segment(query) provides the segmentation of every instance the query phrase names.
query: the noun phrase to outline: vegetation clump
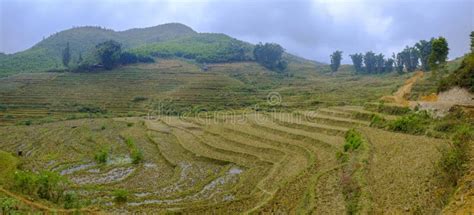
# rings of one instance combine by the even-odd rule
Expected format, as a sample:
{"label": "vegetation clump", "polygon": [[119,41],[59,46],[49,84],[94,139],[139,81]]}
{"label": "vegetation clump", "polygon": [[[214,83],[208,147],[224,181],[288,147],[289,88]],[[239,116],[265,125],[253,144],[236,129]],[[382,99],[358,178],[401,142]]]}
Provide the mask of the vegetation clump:
{"label": "vegetation clump", "polygon": [[409,107],[405,107],[393,105],[387,105],[383,102],[381,102],[375,105],[366,105],[366,108],[369,110],[377,111],[378,112],[387,114],[392,115],[403,115],[407,114],[411,112],[411,110]]}
{"label": "vegetation clump", "polygon": [[8,197],[1,197],[0,200],[0,214],[17,214],[13,212],[16,211],[17,206],[19,202],[16,199]]}
{"label": "vegetation clump", "polygon": [[349,151],[353,151],[359,148],[359,146],[363,143],[363,139],[361,134],[354,129],[349,129],[351,130],[348,130],[345,136],[345,140],[344,149],[345,152]]}
{"label": "vegetation clump", "polygon": [[148,100],[148,98],[146,97],[141,96],[137,96],[133,98],[132,101],[133,102],[140,102]]}
{"label": "vegetation clump", "polygon": [[377,114],[373,114],[370,119],[371,120],[370,122],[370,126],[380,128],[384,128],[386,126],[387,122],[387,120],[386,120],[381,116]]}
{"label": "vegetation clump", "polygon": [[103,164],[107,162],[109,155],[109,149],[107,148],[103,148],[101,149],[95,154],[94,159],[99,163]]}
{"label": "vegetation clump", "polygon": [[463,60],[460,67],[445,78],[440,80],[440,82],[438,86],[438,92],[440,92],[448,90],[454,86],[458,86],[463,88],[467,88],[470,92],[474,93],[474,53],[470,53],[472,54],[467,55]]}
{"label": "vegetation clump", "polygon": [[469,155],[468,154],[470,141],[473,139],[474,135],[472,128],[466,125],[460,125],[456,130],[452,138],[452,140],[449,146],[441,150],[441,158],[438,164],[444,173],[444,175],[448,182],[454,186],[456,186],[458,181],[462,176],[465,172],[467,168],[466,164],[469,159]]}
{"label": "vegetation clump", "polygon": [[99,107],[91,105],[87,105],[89,106],[81,106],[77,108],[78,113],[79,112],[86,113],[98,113],[103,114],[107,113],[107,110],[104,108]]}
{"label": "vegetation clump", "polygon": [[14,176],[15,172],[16,169],[19,163],[19,162],[18,158],[7,152],[1,151],[0,149],[0,185],[6,185],[10,184]]}
{"label": "vegetation clump", "polygon": [[423,112],[416,112],[405,115],[393,121],[388,124],[388,128],[393,131],[395,131],[412,134],[421,134],[425,132],[426,130],[426,126],[427,122],[430,118],[429,114],[425,111],[421,111]]}
{"label": "vegetation clump", "polygon": [[74,192],[66,192],[64,196],[64,205],[63,205],[65,209],[79,208],[81,206],[80,203],[79,199],[76,193]]}
{"label": "vegetation clump", "polygon": [[132,138],[127,138],[126,140],[126,144],[129,149],[131,156],[133,165],[134,164],[139,164],[143,159],[143,153],[136,145]]}
{"label": "vegetation clump", "polygon": [[113,192],[114,200],[116,203],[121,204],[127,202],[129,194],[130,193],[126,190],[121,189],[117,190],[116,190]]}
{"label": "vegetation clump", "polygon": [[254,51],[254,56],[256,61],[263,66],[267,68],[272,70],[283,71],[285,70],[287,66],[287,62],[283,60],[282,59],[282,55],[284,51],[284,50],[280,45],[273,43],[266,43],[264,44],[260,43],[255,46]]}
{"label": "vegetation clump", "polygon": [[40,173],[36,173],[25,171],[18,170],[15,174],[14,179],[14,188],[19,191],[25,194],[30,195],[36,196],[43,199],[57,203],[59,203],[65,196],[65,191],[69,183],[67,179],[55,172],[47,171],[41,171]]}

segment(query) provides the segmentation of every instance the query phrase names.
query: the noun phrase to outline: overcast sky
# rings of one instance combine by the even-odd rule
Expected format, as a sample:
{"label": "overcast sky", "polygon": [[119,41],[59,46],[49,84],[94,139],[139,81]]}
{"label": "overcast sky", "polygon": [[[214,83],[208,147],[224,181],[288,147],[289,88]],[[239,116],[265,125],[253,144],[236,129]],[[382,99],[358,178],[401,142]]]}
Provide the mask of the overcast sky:
{"label": "overcast sky", "polygon": [[261,42],[276,42],[282,45],[287,51],[309,59],[328,62],[330,53],[336,49],[344,51],[344,63],[350,63],[349,54],[368,51],[383,52],[386,56],[399,51],[406,45],[413,45],[417,40],[440,36],[447,37],[450,49],[450,58],[461,56],[469,50],[469,33],[474,30],[474,0],[222,0],[218,1],[196,0],[182,0],[178,1],[168,0],[0,0],[0,52],[11,53],[27,49],[48,35],[75,26],[94,25],[119,30],[140,27],[147,27],[170,22],[179,22],[187,25],[199,32],[212,32],[225,33],[236,38],[254,43]]}

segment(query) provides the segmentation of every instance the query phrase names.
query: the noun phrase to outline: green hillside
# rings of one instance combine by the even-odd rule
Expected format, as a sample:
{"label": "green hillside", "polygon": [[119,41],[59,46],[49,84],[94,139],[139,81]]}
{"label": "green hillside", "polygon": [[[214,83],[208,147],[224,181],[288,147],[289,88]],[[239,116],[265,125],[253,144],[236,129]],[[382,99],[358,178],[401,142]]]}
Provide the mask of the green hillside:
{"label": "green hillside", "polygon": [[151,55],[159,57],[167,57],[176,56],[190,59],[194,59],[199,62],[214,63],[249,60],[252,59],[252,45],[235,39],[223,34],[201,33],[200,34],[192,35],[162,42],[144,45],[132,51],[143,55]]}
{"label": "green hillside", "polygon": [[20,72],[35,72],[63,68],[61,61],[61,54],[67,43],[71,44],[70,45],[72,63],[76,62],[80,54],[85,58],[91,58],[91,52],[97,44],[109,40],[115,40],[121,43],[125,49],[140,46],[149,43],[161,42],[184,36],[198,34],[190,28],[181,24],[171,23],[148,28],[137,29],[133,29],[125,31],[115,31],[98,27],[79,27],[59,32],[41,41],[28,50],[8,55],[0,55],[0,77]]}

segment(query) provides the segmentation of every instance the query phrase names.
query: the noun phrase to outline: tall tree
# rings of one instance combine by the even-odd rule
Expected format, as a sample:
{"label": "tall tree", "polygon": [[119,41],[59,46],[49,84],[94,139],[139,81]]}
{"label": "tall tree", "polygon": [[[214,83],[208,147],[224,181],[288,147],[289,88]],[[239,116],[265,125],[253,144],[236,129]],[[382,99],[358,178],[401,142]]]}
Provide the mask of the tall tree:
{"label": "tall tree", "polygon": [[405,67],[407,71],[407,72],[411,72],[415,71],[418,65],[419,60],[418,59],[418,54],[417,50],[413,47],[408,47],[408,46],[399,54],[401,54],[401,58],[402,62]]}
{"label": "tall tree", "polygon": [[449,51],[448,44],[445,38],[444,37],[440,37],[432,40],[432,49],[429,58],[429,64],[431,68],[436,70],[437,69],[445,64]]}
{"label": "tall tree", "polygon": [[390,58],[389,57],[386,61],[385,59],[384,66],[384,72],[391,72],[393,71],[394,59]]}
{"label": "tall tree", "polygon": [[431,53],[431,44],[433,39],[429,40],[431,41],[421,40],[415,44],[416,49],[417,48],[419,55],[419,56],[421,63],[421,67],[423,71],[428,71],[429,69],[429,67],[428,60]]}
{"label": "tall tree", "polygon": [[411,47],[409,48],[410,64],[410,71],[414,71],[418,68],[419,62],[419,55],[418,51],[415,47]]}
{"label": "tall tree", "polygon": [[62,62],[65,67],[68,67],[71,57],[69,43],[69,41],[66,45],[66,46],[62,53]]}
{"label": "tall tree", "polygon": [[355,53],[355,54],[350,55],[351,59],[352,59],[353,65],[355,69],[356,73],[362,73],[363,71],[363,54],[359,53]]}
{"label": "tall tree", "polygon": [[374,53],[370,51],[364,55],[364,63],[366,68],[366,72],[369,73],[373,73],[375,72],[376,64],[376,58]]}
{"label": "tall tree", "polygon": [[383,54],[379,54],[375,56],[375,72],[380,73],[384,72],[385,61],[384,56]]}
{"label": "tall tree", "polygon": [[282,60],[282,54],[284,53],[284,49],[278,44],[274,43],[266,43],[264,44],[260,43],[255,46],[254,51],[254,56],[256,61],[260,64],[269,69],[282,71],[287,68],[285,67],[287,66],[286,62]]}
{"label": "tall tree", "polygon": [[392,56],[394,60],[395,70],[400,74],[404,73],[403,72],[404,65],[403,64],[403,59],[402,55],[403,55],[402,53],[398,53],[396,56],[394,52]]}
{"label": "tall tree", "polygon": [[330,67],[331,67],[332,72],[336,72],[340,66],[342,58],[342,51],[335,51],[334,53],[330,55],[331,63]]}
{"label": "tall tree", "polygon": [[113,69],[119,63],[121,54],[121,44],[113,40],[110,40],[96,45],[96,53],[99,59],[100,63],[108,70]]}

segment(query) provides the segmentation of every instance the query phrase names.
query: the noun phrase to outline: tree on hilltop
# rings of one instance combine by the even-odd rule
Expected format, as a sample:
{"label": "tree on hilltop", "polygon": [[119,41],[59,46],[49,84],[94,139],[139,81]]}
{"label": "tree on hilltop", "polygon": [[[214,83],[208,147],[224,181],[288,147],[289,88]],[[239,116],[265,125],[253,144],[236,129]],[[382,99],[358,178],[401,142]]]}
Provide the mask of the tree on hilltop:
{"label": "tree on hilltop", "polygon": [[342,55],[343,52],[341,51],[336,51],[332,54],[330,55],[331,63],[330,67],[331,67],[332,72],[336,72],[340,66],[341,65]]}
{"label": "tree on hilltop", "polygon": [[432,49],[428,60],[429,62],[429,66],[433,69],[437,70],[440,66],[444,66],[446,62],[449,51],[448,44],[445,38],[444,37],[440,37],[432,40]]}
{"label": "tree on hilltop", "polygon": [[400,53],[399,52],[396,56],[395,53],[393,53],[392,58],[393,56],[395,69],[400,75],[401,73],[402,75],[404,66],[403,63],[402,54]]}
{"label": "tree on hilltop", "polygon": [[431,41],[421,40],[415,44],[415,46],[418,51],[419,56],[421,64],[421,68],[423,71],[427,71],[431,68],[429,68],[428,60],[431,53],[431,44],[433,39],[429,40]]}
{"label": "tree on hilltop", "polygon": [[374,71],[378,73],[383,73],[384,71],[385,66],[385,62],[384,55],[380,53],[381,54],[376,55],[375,58],[375,67]]}
{"label": "tree on hilltop", "polygon": [[362,73],[363,71],[363,54],[359,53],[354,54],[350,55],[351,59],[352,59],[353,65],[355,69],[356,73]]}
{"label": "tree on hilltop", "polygon": [[383,71],[386,72],[391,72],[393,71],[394,59],[390,58],[388,58],[388,59],[384,61],[384,67]]}
{"label": "tree on hilltop", "polygon": [[364,55],[364,62],[367,74],[368,73],[373,73],[375,72],[375,68],[376,58],[374,53],[370,51]]}

